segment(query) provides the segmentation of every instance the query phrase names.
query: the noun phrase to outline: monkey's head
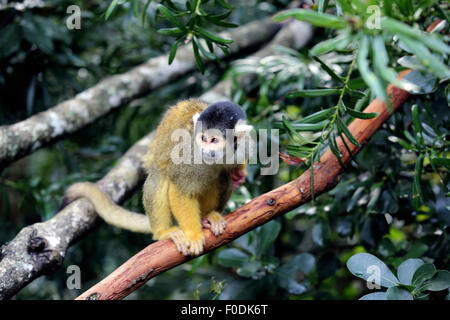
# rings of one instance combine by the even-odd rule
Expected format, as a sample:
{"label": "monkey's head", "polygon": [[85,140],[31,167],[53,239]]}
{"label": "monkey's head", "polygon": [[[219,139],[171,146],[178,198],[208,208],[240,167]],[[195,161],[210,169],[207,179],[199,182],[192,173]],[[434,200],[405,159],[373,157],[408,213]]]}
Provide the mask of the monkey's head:
{"label": "monkey's head", "polygon": [[214,163],[223,159],[226,153],[227,148],[232,148],[228,151],[235,151],[238,144],[253,127],[246,124],[246,116],[243,110],[237,105],[227,101],[214,103],[210,105],[198,115],[198,113],[193,116],[195,140],[195,142],[201,149],[203,159],[208,163]]}

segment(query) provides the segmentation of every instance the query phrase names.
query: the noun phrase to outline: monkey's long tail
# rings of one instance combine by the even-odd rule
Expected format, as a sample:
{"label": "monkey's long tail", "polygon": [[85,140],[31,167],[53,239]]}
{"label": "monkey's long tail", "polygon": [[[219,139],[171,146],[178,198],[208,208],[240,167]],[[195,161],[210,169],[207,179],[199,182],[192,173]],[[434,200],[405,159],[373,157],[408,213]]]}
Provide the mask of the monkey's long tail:
{"label": "monkey's long tail", "polygon": [[135,232],[144,233],[151,233],[150,223],[148,218],[146,215],[130,211],[123,208],[114,203],[109,196],[102,191],[99,187],[92,183],[86,182],[77,183],[69,187],[63,199],[62,206],[60,207],[64,207],[71,202],[78,198],[84,197],[90,200],[99,216],[103,218],[108,223],[117,227]]}

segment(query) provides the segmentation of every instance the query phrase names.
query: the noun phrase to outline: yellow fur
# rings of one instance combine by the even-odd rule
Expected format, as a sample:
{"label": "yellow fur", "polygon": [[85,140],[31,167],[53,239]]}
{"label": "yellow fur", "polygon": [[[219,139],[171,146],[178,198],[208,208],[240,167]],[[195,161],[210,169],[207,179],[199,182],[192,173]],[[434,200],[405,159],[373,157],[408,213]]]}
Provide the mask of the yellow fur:
{"label": "yellow fur", "polygon": [[135,213],[124,209],[116,205],[99,187],[92,183],[86,182],[82,183],[78,183],[73,185],[66,191],[66,195],[73,196],[73,198],[86,197],[92,202],[98,214],[107,222],[118,227],[127,229],[134,232],[145,233],[150,233],[151,231],[148,219],[145,215]]}
{"label": "yellow fur", "polygon": [[143,204],[148,218],[144,215],[131,212],[118,206],[94,184],[88,183],[79,183],[70,187],[66,193],[67,198],[71,200],[80,197],[86,197],[93,203],[98,214],[109,223],[122,228],[138,232],[152,232],[155,240],[171,238],[175,243],[179,251],[187,255],[197,255],[202,253],[205,239],[202,230],[202,219],[207,219],[212,232],[217,236],[222,233],[226,226],[225,219],[219,214],[231,194],[232,187],[230,172],[237,166],[227,165],[187,164],[174,164],[170,157],[172,148],[178,143],[171,140],[172,132],[176,129],[187,129],[193,137],[193,124],[192,117],[207,108],[207,104],[195,99],[178,102],[180,103],[168,109],[157,129],[154,139],[144,160],[144,166],[148,174],[143,189]]}

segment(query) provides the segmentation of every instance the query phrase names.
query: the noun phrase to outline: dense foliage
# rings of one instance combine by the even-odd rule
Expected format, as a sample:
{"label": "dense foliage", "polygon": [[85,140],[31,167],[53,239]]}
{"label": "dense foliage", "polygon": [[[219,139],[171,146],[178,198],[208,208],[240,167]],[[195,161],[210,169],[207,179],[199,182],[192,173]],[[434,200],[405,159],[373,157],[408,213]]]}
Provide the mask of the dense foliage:
{"label": "dense foliage", "polygon": [[[448,3],[440,1],[387,0],[383,1],[342,0],[335,1],[318,0],[308,9],[288,9],[276,15],[275,20],[291,18],[307,21],[318,27],[314,40],[300,51],[278,46],[277,54],[261,59],[243,59],[234,61],[227,74],[234,82],[232,99],[244,108],[251,123],[257,128],[279,128],[282,133],[282,150],[300,165],[282,163],[276,176],[260,176],[258,165],[249,166],[247,183],[234,193],[227,207],[228,212],[256,196],[300,176],[329,146],[337,158],[341,156],[335,147],[335,138],[346,136],[351,143],[358,144],[346,127],[355,118],[370,118],[378,116],[361,112],[375,97],[387,101],[385,87],[392,83],[413,93],[413,97],[397,111],[353,160],[336,188],[291,212],[239,238],[230,245],[198,258],[153,279],[133,294],[131,298],[155,298],[248,299],[261,298],[294,299],[382,299],[450,299],[450,213],[448,168],[449,106],[449,61],[448,30]],[[134,142],[155,127],[160,113],[176,99],[198,94],[217,79],[224,70],[204,68],[200,57],[216,60],[213,44],[226,51],[227,39],[217,37],[218,31],[285,9],[288,1],[113,1],[109,4],[95,1],[88,6],[78,2],[84,11],[83,29],[69,32],[64,26],[65,9],[71,2],[51,1],[49,6],[21,11],[10,9],[0,11],[0,21],[4,37],[0,38],[0,124],[12,123],[51,106],[94,84],[104,76],[121,72],[153,56],[170,51],[172,60],[180,43],[191,42],[200,69],[205,74],[196,76],[197,84],[183,80],[147,97],[138,100],[71,137],[21,160],[1,173],[0,196],[0,242],[8,241],[24,225],[50,218],[56,211],[65,187],[74,181],[99,179]],[[149,242],[149,238],[104,225],[70,249],[62,267],[52,276],[38,279],[22,291],[16,298],[74,298],[80,291],[66,289],[66,266],[76,264],[82,269],[82,290],[99,281]],[[361,278],[370,281],[369,266],[377,265],[389,278],[381,281],[381,289],[374,291]],[[124,206],[142,212],[141,196],[138,191]],[[407,68],[413,69],[403,81],[397,80],[397,72]],[[426,30],[437,18],[443,20],[430,35]]]}

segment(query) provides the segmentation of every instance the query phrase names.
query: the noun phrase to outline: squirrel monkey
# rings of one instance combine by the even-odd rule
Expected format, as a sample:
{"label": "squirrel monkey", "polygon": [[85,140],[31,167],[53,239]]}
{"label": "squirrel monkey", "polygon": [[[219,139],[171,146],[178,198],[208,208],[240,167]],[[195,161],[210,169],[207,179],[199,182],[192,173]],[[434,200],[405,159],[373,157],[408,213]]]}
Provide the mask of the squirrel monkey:
{"label": "squirrel monkey", "polygon": [[[221,235],[226,227],[226,222],[220,213],[231,195],[233,188],[244,182],[246,174],[245,164],[225,163],[225,152],[228,147],[235,151],[238,145],[253,127],[246,124],[246,115],[240,107],[230,102],[220,102],[210,105],[195,99],[189,99],[178,103],[167,110],[157,129],[149,150],[143,160],[147,175],[143,188],[143,204],[147,216],[126,210],[118,206],[102,191],[95,184],[86,182],[74,184],[67,190],[63,203],[65,204],[84,196],[92,202],[97,213],[107,222],[118,227],[137,232],[152,233],[155,240],[172,239],[180,252],[186,255],[199,255],[203,250],[205,242],[202,226],[210,229],[215,236]],[[173,151],[177,144],[173,137],[175,129],[184,129],[190,139],[184,145],[188,151],[184,150],[190,161],[173,161]],[[200,157],[200,161],[193,161],[196,149]]]}

